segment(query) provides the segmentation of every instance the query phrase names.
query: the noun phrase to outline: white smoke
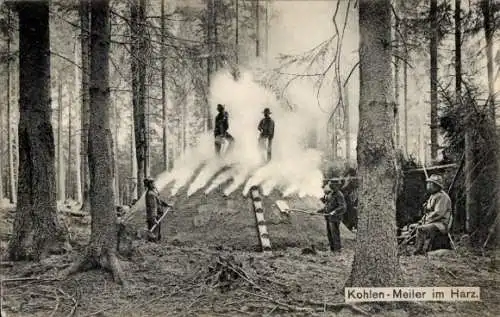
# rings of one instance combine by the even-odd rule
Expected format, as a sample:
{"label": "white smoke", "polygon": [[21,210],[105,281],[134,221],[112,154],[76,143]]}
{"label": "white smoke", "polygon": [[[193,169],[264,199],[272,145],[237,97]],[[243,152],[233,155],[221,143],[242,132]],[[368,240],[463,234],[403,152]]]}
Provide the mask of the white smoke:
{"label": "white smoke", "polygon": [[[159,190],[174,182],[169,195],[176,195],[181,188],[188,186],[187,194],[191,195],[203,188],[206,195],[222,184],[232,180],[223,190],[224,195],[229,195],[242,186],[242,194],[246,195],[252,186],[261,185],[266,196],[274,189],[280,189],[285,196],[293,194],[308,195],[319,197],[322,195],[322,174],[320,170],[321,154],[318,150],[306,149],[304,139],[323,122],[328,118],[319,111],[313,97],[310,103],[302,102],[291,112],[287,105],[282,105],[271,92],[260,85],[254,80],[250,72],[243,72],[237,82],[228,71],[221,71],[213,77],[209,100],[214,118],[217,104],[223,104],[229,115],[229,132],[234,138],[235,143],[232,151],[221,157],[215,154],[213,134],[206,134],[201,137],[196,148],[188,150],[184,156],[177,160],[179,162],[171,172],[161,174],[157,177],[156,184]],[[275,124],[275,135],[272,148],[272,160],[267,164],[263,161],[264,156],[258,145],[258,123],[263,117],[262,110],[270,107]],[[302,95],[299,90],[295,94]],[[305,99],[303,94],[301,100]]]}

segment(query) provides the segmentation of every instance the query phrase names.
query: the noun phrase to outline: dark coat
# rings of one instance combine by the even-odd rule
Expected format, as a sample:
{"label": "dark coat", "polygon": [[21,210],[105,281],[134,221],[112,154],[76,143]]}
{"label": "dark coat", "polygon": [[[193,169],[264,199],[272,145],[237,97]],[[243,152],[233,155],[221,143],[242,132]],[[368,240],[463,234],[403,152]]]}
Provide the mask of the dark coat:
{"label": "dark coat", "polygon": [[274,135],[274,131],[275,125],[274,120],[269,117],[264,117],[260,122],[258,126],[258,130],[261,132],[260,137],[266,138],[273,139]]}
{"label": "dark coat", "polygon": [[340,221],[342,216],[346,211],[347,207],[346,202],[344,196],[341,191],[338,190],[333,192],[325,197],[325,205],[324,212],[328,214],[334,211],[333,215],[325,216],[331,221]]}
{"label": "dark coat", "polygon": [[219,112],[215,118],[215,122],[214,133],[215,136],[226,136],[229,126],[228,120],[229,114],[225,111],[221,112]]}

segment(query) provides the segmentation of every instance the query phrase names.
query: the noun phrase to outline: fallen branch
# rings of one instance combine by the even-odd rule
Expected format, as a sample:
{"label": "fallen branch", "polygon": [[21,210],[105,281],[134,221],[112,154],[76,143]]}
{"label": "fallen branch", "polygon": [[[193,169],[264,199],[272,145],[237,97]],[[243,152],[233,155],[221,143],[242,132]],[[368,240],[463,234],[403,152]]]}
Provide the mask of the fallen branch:
{"label": "fallen branch", "polygon": [[32,277],[15,277],[17,278],[12,278],[2,279],[2,282],[10,282],[27,281],[57,281],[60,279],[54,278],[50,278]]}
{"label": "fallen branch", "polygon": [[60,300],[58,294],[57,296],[57,291],[54,291],[54,293],[56,297],[57,302],[56,303],[55,307],[52,312],[50,316],[51,317],[55,316],[55,312],[56,313],[58,309],[60,304]]}

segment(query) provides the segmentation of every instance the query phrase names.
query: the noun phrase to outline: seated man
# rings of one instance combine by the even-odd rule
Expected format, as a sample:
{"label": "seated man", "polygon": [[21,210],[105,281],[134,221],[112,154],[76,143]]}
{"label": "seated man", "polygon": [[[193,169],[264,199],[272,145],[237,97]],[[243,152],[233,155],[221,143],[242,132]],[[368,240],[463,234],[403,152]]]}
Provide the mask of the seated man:
{"label": "seated man", "polygon": [[424,205],[425,210],[424,215],[417,228],[416,244],[417,248],[414,254],[425,254],[429,247],[429,245],[433,238],[439,234],[447,234],[448,230],[448,225],[450,220],[452,209],[452,205],[451,200],[447,193],[443,189],[444,186],[442,177],[438,175],[431,175],[427,180],[427,190],[432,194]]}

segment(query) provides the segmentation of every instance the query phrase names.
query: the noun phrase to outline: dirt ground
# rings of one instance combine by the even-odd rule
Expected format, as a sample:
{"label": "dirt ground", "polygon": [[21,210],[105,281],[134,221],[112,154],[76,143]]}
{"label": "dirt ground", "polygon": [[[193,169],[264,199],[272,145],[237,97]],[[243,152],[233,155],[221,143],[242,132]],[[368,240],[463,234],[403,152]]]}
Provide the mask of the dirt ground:
{"label": "dirt ground", "polygon": [[[77,274],[65,280],[57,280],[57,273],[67,267],[82,249],[84,234],[76,232],[73,225],[72,238],[78,240],[72,253],[64,255],[54,255],[40,263],[13,263],[2,261],[1,266],[2,290],[2,317],[27,316],[114,316],[353,316],[479,316],[497,316],[500,309],[499,271],[489,268],[489,258],[468,253],[464,250],[413,257],[402,256],[400,260],[407,286],[480,286],[482,302],[435,302],[405,303],[396,307],[360,304],[350,307],[343,304],[344,292],[343,285],[349,274],[353,253],[352,243],[346,242],[341,253],[320,252],[305,254],[303,249],[290,249],[275,252],[271,255],[249,252],[138,242],[132,255],[127,258],[121,258],[126,277],[127,286],[123,287],[113,282],[109,273],[101,271],[91,271]],[[2,219],[2,249],[5,248],[9,222]]]}

